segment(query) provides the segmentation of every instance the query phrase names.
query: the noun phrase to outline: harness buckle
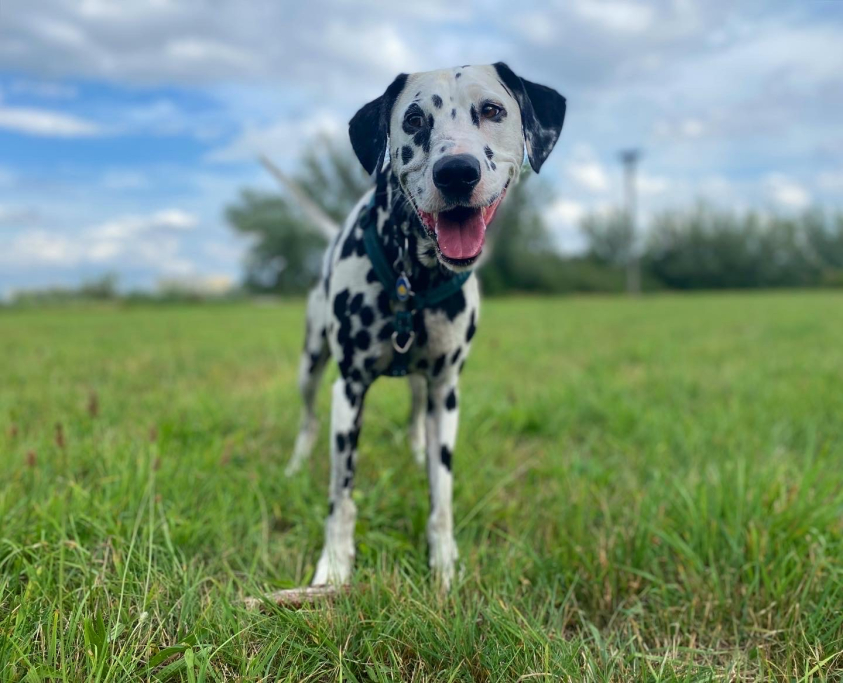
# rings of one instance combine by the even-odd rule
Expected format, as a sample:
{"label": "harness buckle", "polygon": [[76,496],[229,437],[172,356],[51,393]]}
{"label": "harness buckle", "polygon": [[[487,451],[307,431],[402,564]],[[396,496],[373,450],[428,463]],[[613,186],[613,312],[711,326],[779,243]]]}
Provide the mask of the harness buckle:
{"label": "harness buckle", "polygon": [[392,333],[392,342],[394,350],[398,353],[405,354],[409,350],[413,343],[415,338],[415,332],[411,330],[407,333],[407,341],[402,345],[398,343],[398,337],[399,333],[397,330]]}

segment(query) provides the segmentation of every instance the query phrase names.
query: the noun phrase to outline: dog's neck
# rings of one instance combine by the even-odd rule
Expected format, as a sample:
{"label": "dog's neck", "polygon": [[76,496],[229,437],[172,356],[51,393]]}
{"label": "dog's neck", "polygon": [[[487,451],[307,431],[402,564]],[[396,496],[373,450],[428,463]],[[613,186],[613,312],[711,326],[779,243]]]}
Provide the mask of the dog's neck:
{"label": "dog's neck", "polygon": [[375,217],[378,235],[388,263],[392,265],[397,275],[401,270],[405,271],[415,289],[427,289],[453,277],[455,273],[442,265],[437,258],[435,242],[426,233],[413,207],[406,197],[389,164],[377,175],[375,193]]}

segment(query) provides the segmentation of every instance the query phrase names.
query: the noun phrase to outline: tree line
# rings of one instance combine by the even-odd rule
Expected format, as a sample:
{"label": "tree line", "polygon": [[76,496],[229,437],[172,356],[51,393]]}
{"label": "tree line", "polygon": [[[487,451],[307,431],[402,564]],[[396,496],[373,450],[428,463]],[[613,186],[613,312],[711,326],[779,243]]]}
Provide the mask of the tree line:
{"label": "tree line", "polygon": [[[843,216],[816,209],[794,216],[771,216],[753,212],[739,213],[700,203],[688,209],[667,211],[655,216],[640,243],[634,240],[629,219],[622,211],[588,215],[580,225],[587,247],[580,256],[564,256],[557,249],[543,213],[553,198],[548,185],[537,177],[523,179],[510,190],[489,233],[491,254],[478,273],[485,293],[495,295],[518,292],[546,293],[623,291],[625,284],[624,268],[631,257],[639,259],[644,290],[675,289],[679,290],[789,287],[843,286]],[[245,286],[250,292],[296,294],[305,292],[317,277],[326,240],[312,228],[299,208],[282,194],[244,191],[239,201],[225,210],[229,224],[237,231],[254,239],[245,264]],[[310,146],[294,179],[330,217],[341,223],[371,182],[353,155],[325,138]]]}

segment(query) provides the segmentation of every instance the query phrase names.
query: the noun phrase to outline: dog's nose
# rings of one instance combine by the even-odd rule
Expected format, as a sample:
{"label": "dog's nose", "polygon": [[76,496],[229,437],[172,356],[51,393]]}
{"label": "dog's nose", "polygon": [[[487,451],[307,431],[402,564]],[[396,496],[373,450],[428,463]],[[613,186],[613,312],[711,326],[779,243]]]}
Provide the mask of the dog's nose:
{"label": "dog's nose", "polygon": [[440,158],[433,166],[433,179],[435,186],[445,195],[452,198],[468,197],[480,180],[481,172],[480,162],[477,158],[469,154],[458,154]]}

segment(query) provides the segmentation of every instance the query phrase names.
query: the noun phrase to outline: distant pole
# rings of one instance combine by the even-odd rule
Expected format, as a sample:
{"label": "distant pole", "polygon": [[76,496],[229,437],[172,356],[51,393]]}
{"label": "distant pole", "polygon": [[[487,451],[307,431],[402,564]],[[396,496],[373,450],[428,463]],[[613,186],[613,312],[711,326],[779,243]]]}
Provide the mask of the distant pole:
{"label": "distant pole", "polygon": [[631,295],[639,295],[641,288],[640,263],[636,245],[637,229],[637,166],[641,156],[641,151],[637,149],[631,149],[620,152],[620,158],[624,167],[624,175],[625,179],[624,188],[625,210],[630,230],[630,249],[627,262],[627,293]]}

